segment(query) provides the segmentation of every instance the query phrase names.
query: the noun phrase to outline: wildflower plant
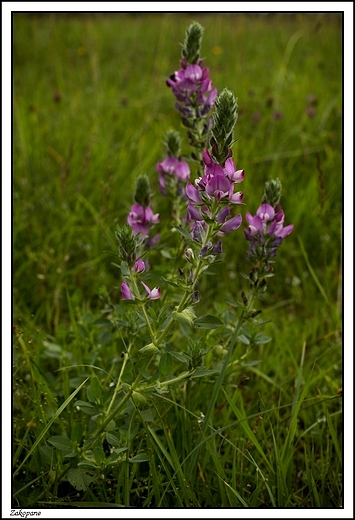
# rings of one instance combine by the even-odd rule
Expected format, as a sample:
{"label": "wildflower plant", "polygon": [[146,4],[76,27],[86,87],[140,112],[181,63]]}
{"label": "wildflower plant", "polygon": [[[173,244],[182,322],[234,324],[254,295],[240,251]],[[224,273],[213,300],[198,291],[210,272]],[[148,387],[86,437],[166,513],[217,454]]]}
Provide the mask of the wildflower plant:
{"label": "wildflower plant", "polygon": [[[257,299],[267,290],[268,279],[274,275],[274,265],[280,245],[293,229],[292,225],[284,225],[285,215],[280,205],[281,183],[277,180],[267,180],[260,205],[255,214],[246,213],[244,226],[241,212],[244,205],[244,194],[240,189],[244,179],[244,171],[232,158],[238,112],[237,99],[227,87],[218,94],[211,81],[209,71],[200,57],[203,28],[194,21],[187,30],[179,69],[166,81],[176,99],[176,106],[191,149],[190,154],[182,155],[182,139],[177,131],[169,129],[164,138],[165,157],[155,165],[160,196],[170,200],[171,218],[156,213],[160,197],[152,195],[149,176],[143,174],[138,177],[132,204],[125,221],[116,229],[118,265],[120,272],[120,305],[110,304],[108,317],[118,329],[121,340],[118,347],[119,363],[103,369],[108,371],[110,384],[99,383],[97,377],[91,380],[86,401],[76,400],[76,410],[88,416],[88,429],[70,447],[70,480],[73,484],[78,476],[87,483],[97,473],[109,475],[112,468],[126,462],[151,462],[144,439],[137,437],[133,430],[133,417],[156,439],[156,434],[148,424],[155,417],[159,428],[165,428],[156,403],[165,399],[178,399],[179,392],[171,392],[176,388],[192,390],[197,379],[206,378],[213,388],[197,423],[196,448],[187,461],[191,478],[196,474],[198,460],[227,371],[245,360],[254,346],[271,340],[257,330],[260,311],[255,308]],[[244,232],[246,251],[240,255],[250,264],[249,274],[242,275],[247,281],[245,289],[240,294],[240,301],[229,302],[229,308],[217,313],[218,306],[211,305],[206,313],[199,311],[207,306],[201,281],[214,263],[224,262],[223,243],[226,234]],[[69,449],[67,442],[52,438],[52,444],[60,449]],[[172,235],[176,245],[172,248],[166,247]],[[220,347],[221,356],[216,355],[216,344]],[[243,346],[236,351],[237,343]]]}

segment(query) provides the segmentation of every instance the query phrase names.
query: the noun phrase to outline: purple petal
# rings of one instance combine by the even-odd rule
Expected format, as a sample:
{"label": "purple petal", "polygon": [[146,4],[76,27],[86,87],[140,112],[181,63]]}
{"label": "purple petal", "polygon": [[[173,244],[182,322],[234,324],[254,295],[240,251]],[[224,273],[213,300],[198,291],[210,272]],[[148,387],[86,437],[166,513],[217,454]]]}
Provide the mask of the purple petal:
{"label": "purple petal", "polygon": [[186,186],[186,194],[190,201],[197,204],[202,202],[199,192],[191,183],[188,183]]}
{"label": "purple petal", "polygon": [[180,180],[184,182],[185,182],[189,179],[190,175],[190,170],[189,165],[185,162],[179,162],[176,167],[175,170],[176,177]]}
{"label": "purple petal", "polygon": [[221,230],[223,232],[228,233],[235,230],[239,228],[242,222],[242,217],[240,214],[230,219],[222,225]]}
{"label": "purple petal", "polygon": [[224,171],[222,167],[219,164],[215,163],[210,163],[205,166],[205,175],[211,176],[215,176],[217,175],[225,177],[224,176]]}
{"label": "purple petal", "polygon": [[150,294],[149,298],[152,300],[159,299],[161,296],[161,292],[160,288],[153,288]]}
{"label": "purple petal", "polygon": [[273,219],[275,215],[275,211],[271,205],[265,203],[260,206],[257,211],[256,215],[260,217],[263,222],[267,222]]}
{"label": "purple petal", "polygon": [[205,165],[208,165],[212,163],[212,160],[209,151],[206,149],[205,148],[202,154],[202,158]]}
{"label": "purple petal", "polygon": [[230,210],[227,205],[220,211],[216,218],[216,221],[219,223],[224,223],[226,219],[229,215],[230,214]]}
{"label": "purple petal", "polygon": [[139,273],[143,273],[145,270],[145,264],[143,260],[142,259],[138,259],[140,260],[137,260],[132,268],[132,271]]}
{"label": "purple petal", "polygon": [[295,226],[291,224],[283,228],[278,232],[276,236],[279,237],[284,238],[289,235],[293,231],[294,227]]}
{"label": "purple petal", "polygon": [[200,66],[195,64],[195,65],[188,65],[185,71],[185,78],[187,78],[193,81],[197,81],[201,79],[202,77],[202,71]]}
{"label": "purple petal", "polygon": [[243,194],[244,193],[240,192],[233,193],[233,186],[229,195],[229,201],[234,204],[241,204],[243,200]]}
{"label": "purple petal", "polygon": [[253,217],[248,211],[246,214],[246,219],[249,225],[249,234],[254,235],[262,230],[263,226],[263,223],[260,217],[256,215],[256,216]]}
{"label": "purple petal", "polygon": [[187,210],[191,219],[194,220],[200,221],[203,220],[203,217],[199,211],[191,204],[189,204]]}
{"label": "purple petal", "polygon": [[216,174],[206,183],[206,192],[210,195],[214,195],[219,201],[222,197],[227,195],[230,189],[230,182],[224,175],[220,175]]}
{"label": "purple petal", "polygon": [[134,297],[130,290],[128,285],[127,282],[122,282],[120,289],[121,289],[122,300],[134,300]]}

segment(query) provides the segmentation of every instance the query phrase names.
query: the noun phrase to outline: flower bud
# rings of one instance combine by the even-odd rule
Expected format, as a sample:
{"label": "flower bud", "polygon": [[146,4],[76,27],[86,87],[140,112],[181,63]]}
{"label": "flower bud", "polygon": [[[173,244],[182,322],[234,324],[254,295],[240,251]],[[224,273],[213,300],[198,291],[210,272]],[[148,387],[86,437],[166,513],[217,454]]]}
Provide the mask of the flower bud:
{"label": "flower bud", "polygon": [[148,177],[144,174],[143,174],[138,177],[136,184],[136,188],[134,197],[135,201],[139,204],[144,208],[148,207],[149,206],[150,198],[150,182]]}
{"label": "flower bud", "polygon": [[132,397],[134,402],[136,406],[142,405],[146,405],[147,404],[147,400],[146,399],[141,393],[134,391],[133,390]]}
{"label": "flower bud", "polygon": [[185,252],[185,256],[188,261],[192,263],[194,259],[194,253],[192,249],[191,248],[187,248]]}
{"label": "flower bud", "polygon": [[177,158],[180,156],[181,146],[181,138],[179,132],[178,132],[174,130],[167,130],[166,135],[164,143],[166,147],[168,155],[168,156]]}
{"label": "flower bud", "polygon": [[262,203],[266,203],[270,205],[274,208],[279,204],[281,197],[282,185],[279,179],[271,179],[265,183],[264,193],[262,199]]}
{"label": "flower bud", "polygon": [[185,58],[186,62],[192,64],[199,62],[201,44],[203,35],[204,29],[198,22],[193,22],[186,30],[185,40],[182,51],[182,57]]}
{"label": "flower bud", "polygon": [[159,352],[159,348],[157,347],[152,343],[149,344],[141,348],[138,352],[143,355],[154,354]]}
{"label": "flower bud", "polygon": [[172,318],[181,323],[184,323],[192,326],[196,317],[195,313],[193,311],[190,307],[187,307],[187,308],[180,312],[174,311],[172,313]]}
{"label": "flower bud", "polygon": [[141,242],[135,234],[130,226],[126,224],[122,226],[118,226],[116,230],[116,237],[118,241],[118,247],[119,253],[121,260],[130,264],[136,260],[136,250]]}
{"label": "flower bud", "polygon": [[219,164],[224,165],[225,161],[231,156],[231,150],[234,140],[234,128],[238,118],[237,105],[237,100],[232,92],[225,88],[216,99],[215,104],[215,110],[213,114],[213,123],[211,131],[211,135],[210,144],[212,148],[212,153],[213,157]]}

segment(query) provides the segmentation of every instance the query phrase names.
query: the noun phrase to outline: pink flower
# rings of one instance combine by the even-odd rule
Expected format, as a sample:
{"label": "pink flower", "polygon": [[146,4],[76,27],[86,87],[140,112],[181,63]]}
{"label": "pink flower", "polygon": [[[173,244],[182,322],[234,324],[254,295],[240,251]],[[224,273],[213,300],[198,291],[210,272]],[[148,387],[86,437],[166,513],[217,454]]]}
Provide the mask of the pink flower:
{"label": "pink flower", "polygon": [[158,223],[160,220],[159,214],[153,214],[152,210],[149,206],[145,208],[136,202],[131,208],[127,218],[127,222],[131,227],[135,233],[140,233],[144,236],[148,235],[151,226]]}
{"label": "pink flower", "polygon": [[141,281],[141,283],[148,294],[148,298],[151,300],[159,299],[161,297],[161,293],[160,288],[156,288],[156,287],[151,290],[150,289],[145,283]]}
{"label": "pink flower", "polygon": [[133,295],[130,290],[129,286],[128,286],[127,282],[122,282],[120,289],[121,289],[122,300],[133,300],[135,299]]}
{"label": "pink flower", "polygon": [[140,260],[137,260],[132,268],[132,271],[139,273],[143,273],[145,270],[145,264],[143,260],[142,259],[138,259]]}

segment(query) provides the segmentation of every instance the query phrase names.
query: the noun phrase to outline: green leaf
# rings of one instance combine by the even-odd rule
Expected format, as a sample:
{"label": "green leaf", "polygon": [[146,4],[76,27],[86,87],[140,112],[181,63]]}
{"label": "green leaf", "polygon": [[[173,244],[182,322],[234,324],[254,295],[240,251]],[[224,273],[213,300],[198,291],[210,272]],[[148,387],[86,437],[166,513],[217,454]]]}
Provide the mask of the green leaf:
{"label": "green leaf", "polygon": [[150,408],[140,412],[141,416],[144,421],[150,422],[154,420],[155,412],[155,410],[151,408]]}
{"label": "green leaf", "polygon": [[261,344],[265,344],[271,341],[272,338],[268,336],[262,335],[257,335],[255,339],[255,343],[260,345]]}
{"label": "green leaf", "polygon": [[173,229],[177,230],[186,240],[191,241],[192,239],[191,235],[185,230],[180,226],[173,226]]}
{"label": "green leaf", "polygon": [[101,396],[102,392],[100,383],[97,377],[93,376],[90,382],[90,386],[87,390],[87,397],[89,401],[93,402],[97,402]]}
{"label": "green leaf", "polygon": [[166,365],[162,367],[160,367],[160,371],[163,376],[166,376],[174,372],[174,367],[170,365]]}
{"label": "green leaf", "polygon": [[112,330],[100,330],[98,334],[97,335],[97,340],[99,344],[103,345],[107,345],[112,339],[113,335],[111,331]]}
{"label": "green leaf", "polygon": [[129,459],[129,462],[134,463],[148,462],[150,460],[149,456],[145,453],[141,453]]}
{"label": "green leaf", "polygon": [[242,335],[239,335],[237,339],[242,343],[246,345],[250,345],[250,340],[245,335],[241,334]]}
{"label": "green leaf", "polygon": [[186,363],[188,361],[186,357],[178,352],[174,351],[169,351],[169,354],[181,362]]}
{"label": "green leaf", "polygon": [[194,374],[193,374],[192,378],[196,378],[201,377],[212,375],[220,372],[217,370],[199,369],[198,368]]}
{"label": "green leaf", "polygon": [[67,476],[70,483],[73,486],[78,490],[83,490],[85,491],[94,479],[93,477],[89,475],[82,469],[78,468],[79,469],[70,469]]}
{"label": "green leaf", "polygon": [[13,475],[13,477],[17,475],[24,464],[34,451],[54,422],[68,405],[89,379],[88,377],[64,402],[58,409],[52,418],[48,422],[37,438],[35,442],[21,463],[17,468]]}
{"label": "green leaf", "polygon": [[96,415],[100,413],[100,411],[90,403],[84,401],[78,400],[77,402],[76,400],[75,406],[77,410],[90,415]]}
{"label": "green leaf", "polygon": [[178,287],[177,288],[181,286],[177,283],[164,277],[162,277],[163,280],[170,285],[174,287]]}
{"label": "green leaf", "polygon": [[213,329],[223,325],[223,323],[219,318],[212,315],[203,315],[195,320],[194,323],[195,327],[199,328],[208,329]]}
{"label": "green leaf", "polygon": [[71,440],[75,443],[79,444],[82,438],[83,429],[81,424],[80,422],[76,422],[73,426],[71,436]]}
{"label": "green leaf", "polygon": [[95,456],[95,461],[99,464],[103,462],[106,458],[105,454],[101,446],[95,446],[93,450],[94,458]]}
{"label": "green leaf", "polygon": [[106,438],[109,444],[110,444],[115,447],[119,446],[120,444],[120,440],[118,436],[113,433],[107,432],[106,433]]}
{"label": "green leaf", "polygon": [[71,440],[66,437],[60,436],[53,436],[48,439],[48,442],[54,446],[58,449],[65,452],[73,451],[74,450],[74,446]]}

